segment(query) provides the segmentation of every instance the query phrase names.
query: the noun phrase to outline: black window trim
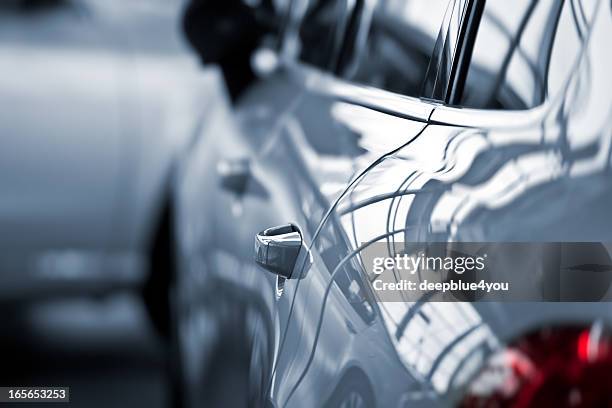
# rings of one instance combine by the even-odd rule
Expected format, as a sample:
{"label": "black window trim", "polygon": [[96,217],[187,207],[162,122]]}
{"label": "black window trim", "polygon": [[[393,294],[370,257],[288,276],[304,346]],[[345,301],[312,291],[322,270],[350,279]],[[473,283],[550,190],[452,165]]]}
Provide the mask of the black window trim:
{"label": "black window trim", "polygon": [[462,23],[458,35],[457,44],[457,48],[453,57],[451,72],[447,82],[447,88],[444,102],[451,105],[456,105],[460,101],[464,88],[478,30],[484,9],[486,0],[468,0],[465,12],[461,19]]}

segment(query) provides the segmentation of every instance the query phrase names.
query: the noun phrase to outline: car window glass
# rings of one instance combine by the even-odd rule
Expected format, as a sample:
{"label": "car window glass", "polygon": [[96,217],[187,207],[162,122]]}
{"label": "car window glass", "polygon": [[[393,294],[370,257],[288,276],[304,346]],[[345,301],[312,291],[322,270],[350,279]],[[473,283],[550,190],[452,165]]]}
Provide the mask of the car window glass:
{"label": "car window glass", "polygon": [[297,2],[298,13],[300,8],[305,8],[301,16],[297,36],[297,41],[293,43],[297,50],[298,59],[307,64],[326,70],[332,69],[334,63],[340,47],[345,22],[348,15],[349,5],[347,0],[320,0],[302,3]]}
{"label": "car window glass", "polygon": [[568,39],[572,9],[570,0],[564,2],[557,0],[517,0],[513,2],[502,0],[488,0],[485,4],[485,8],[475,41],[472,58],[460,105],[473,108],[514,110],[531,108],[543,103],[549,93],[560,86],[570,72],[566,67],[558,66],[574,60],[580,51],[579,41]]}
{"label": "car window glass", "polygon": [[0,13],[26,13],[46,11],[56,8],[68,5],[69,1],[67,0],[3,0],[0,4]]}
{"label": "car window glass", "polygon": [[[99,16],[91,11],[82,1],[64,0],[17,0],[6,3],[0,3],[0,44],[11,47],[18,46],[27,46],[32,51],[40,52],[44,49],[55,50],[86,50],[90,51],[108,47],[110,36],[105,36],[101,33]],[[60,54],[49,54],[57,56]]]}
{"label": "car window glass", "polygon": [[449,1],[445,0],[381,0],[376,2],[372,10],[367,9],[368,1],[359,15],[358,27],[348,40],[353,41],[351,54],[347,62],[340,66],[340,75],[351,81],[410,96],[419,96],[420,92]]}

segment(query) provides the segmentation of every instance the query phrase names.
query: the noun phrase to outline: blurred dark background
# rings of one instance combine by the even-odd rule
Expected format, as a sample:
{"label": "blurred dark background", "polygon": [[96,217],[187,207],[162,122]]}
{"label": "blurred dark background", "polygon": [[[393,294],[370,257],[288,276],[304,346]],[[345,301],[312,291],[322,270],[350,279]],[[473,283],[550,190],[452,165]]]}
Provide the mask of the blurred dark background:
{"label": "blurred dark background", "polygon": [[[0,383],[6,386],[71,386],[71,406],[84,407],[136,406],[159,407],[169,406],[168,383],[165,355],[163,345],[152,328],[139,297],[129,292],[96,297],[62,298],[2,305],[2,321],[0,337],[0,357],[2,364]],[[25,402],[19,406],[29,406]]]}
{"label": "blurred dark background", "polygon": [[[124,273],[96,268],[84,268],[77,272],[52,270],[48,273],[32,268],[21,268],[41,260],[27,252],[22,257],[20,250],[29,245],[35,234],[30,234],[26,222],[20,224],[19,215],[4,201],[0,234],[3,244],[0,253],[1,276],[0,283],[0,386],[71,386],[71,407],[96,407],[133,406],[162,407],[170,405],[167,356],[164,341],[154,328],[143,302],[139,286],[143,273],[137,268]],[[4,78],[0,87],[0,99],[4,113],[0,132],[1,150],[26,162],[30,157],[19,150],[21,142],[29,152],[37,148],[30,140],[28,122],[41,124],[51,142],[61,148],[65,138],[88,140],[95,146],[97,136],[87,133],[87,126],[94,128],[99,125],[88,112],[93,111],[105,121],[115,120],[105,109],[122,103],[111,92],[109,102],[96,97],[104,92],[106,73],[92,71],[114,65],[112,74],[124,89],[131,89],[133,71],[153,72],[153,64],[169,66],[167,73],[171,73],[178,60],[193,61],[194,66],[199,66],[199,61],[185,40],[181,22],[186,2],[179,0],[92,1],[86,0],[2,0],[0,4],[0,70]],[[84,126],[66,134],[57,116],[50,112],[55,104],[78,120],[83,115]],[[77,237],[76,245],[63,236],[59,226],[46,229],[59,246],[73,247],[78,258],[80,240],[88,252],[95,246]],[[24,177],[53,169],[53,165],[37,159],[29,170],[23,166],[13,169]],[[13,189],[20,182],[7,171],[1,183],[3,197],[19,198]],[[75,65],[75,73],[91,70],[71,80],[53,76],[63,63]],[[53,200],[50,194],[40,207],[52,213]],[[75,231],[91,227],[77,222],[67,227]],[[95,226],[83,235],[94,241],[96,236]],[[46,227],[31,213],[26,216],[38,224],[42,232]],[[46,56],[48,66],[33,66]],[[112,140],[115,135],[102,133],[101,140]],[[101,224],[115,223],[102,214]],[[3,154],[3,168],[11,165]],[[82,95],[74,90],[80,85],[84,87]],[[93,172],[103,173],[107,169],[100,167]],[[136,105],[146,98],[138,95]],[[17,276],[25,277],[24,282],[13,278]],[[44,102],[44,96],[56,103]],[[78,193],[72,197],[79,204]],[[89,74],[93,81],[84,79]]]}

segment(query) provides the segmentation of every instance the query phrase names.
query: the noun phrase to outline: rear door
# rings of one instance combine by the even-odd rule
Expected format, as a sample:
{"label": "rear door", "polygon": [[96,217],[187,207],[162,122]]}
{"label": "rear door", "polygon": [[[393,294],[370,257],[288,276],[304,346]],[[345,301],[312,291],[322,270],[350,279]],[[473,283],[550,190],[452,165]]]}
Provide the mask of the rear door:
{"label": "rear door", "polygon": [[[304,279],[283,281],[284,291],[277,306],[282,314],[271,396],[278,406],[292,405],[319,406],[326,402],[348,368],[355,366],[374,375],[378,368],[372,366],[371,350],[376,350],[386,338],[362,277],[359,262],[340,263],[353,246],[355,239],[330,209],[352,183],[368,173],[370,166],[416,138],[424,130],[435,105],[419,98],[447,6],[447,1],[433,2],[409,1],[356,2],[346,21],[337,22],[328,11],[338,2],[322,1],[300,10],[286,36],[284,49],[289,80],[302,86],[300,94],[283,119],[277,139],[257,161],[266,171],[259,180],[265,187],[270,179],[284,180],[282,191],[289,192],[290,201],[270,197],[272,201],[291,210],[283,222],[297,222],[305,234],[307,243],[313,250],[313,264]],[[269,227],[262,222],[274,212],[262,202],[259,208],[251,207],[264,228]],[[396,395],[392,387],[387,387],[389,397]],[[326,57],[319,54],[326,50],[332,50]],[[247,229],[247,237],[256,231]],[[404,376],[396,380],[409,380]]]}

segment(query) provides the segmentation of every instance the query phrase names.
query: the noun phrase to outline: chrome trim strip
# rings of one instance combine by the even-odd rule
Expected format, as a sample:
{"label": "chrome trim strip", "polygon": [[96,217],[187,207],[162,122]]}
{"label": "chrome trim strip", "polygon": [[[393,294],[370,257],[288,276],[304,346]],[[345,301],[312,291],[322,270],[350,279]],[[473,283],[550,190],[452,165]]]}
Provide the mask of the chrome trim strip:
{"label": "chrome trim strip", "polygon": [[283,67],[292,79],[295,80],[307,89],[313,92],[329,96],[396,116],[421,122],[427,122],[433,110],[439,105],[435,102],[401,95],[371,87],[348,82],[297,61],[283,61]]}

